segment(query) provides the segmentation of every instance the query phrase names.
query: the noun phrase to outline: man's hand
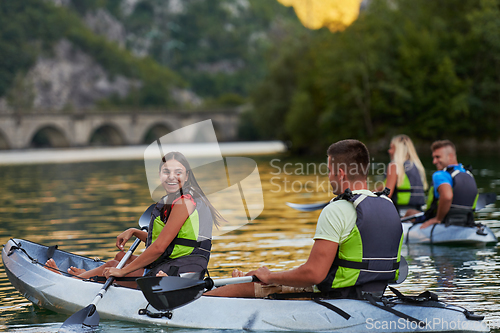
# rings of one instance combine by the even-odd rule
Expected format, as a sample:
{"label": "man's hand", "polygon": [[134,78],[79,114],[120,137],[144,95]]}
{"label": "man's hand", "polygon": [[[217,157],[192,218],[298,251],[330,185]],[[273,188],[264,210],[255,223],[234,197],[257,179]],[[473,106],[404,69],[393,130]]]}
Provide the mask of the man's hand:
{"label": "man's hand", "polygon": [[271,271],[266,267],[264,266],[256,270],[248,272],[246,275],[254,275],[264,284],[271,284],[270,279]]}
{"label": "man's hand", "polygon": [[424,229],[434,224],[438,224],[442,222],[438,220],[437,217],[433,217],[425,222],[421,225],[420,229]]}

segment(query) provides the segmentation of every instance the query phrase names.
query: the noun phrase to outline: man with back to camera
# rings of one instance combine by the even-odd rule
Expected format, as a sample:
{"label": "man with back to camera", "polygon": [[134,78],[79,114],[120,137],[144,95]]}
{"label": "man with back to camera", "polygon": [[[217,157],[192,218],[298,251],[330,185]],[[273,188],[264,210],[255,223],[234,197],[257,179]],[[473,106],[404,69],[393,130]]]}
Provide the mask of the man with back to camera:
{"label": "man with back to camera", "polygon": [[[478,192],[476,183],[471,172],[465,169],[462,164],[457,162],[456,149],[453,143],[448,140],[440,140],[434,142],[431,146],[433,163],[438,170],[432,176],[432,185],[429,192],[429,197],[427,201],[427,210],[424,216],[425,220],[421,227],[423,229],[435,224],[441,223],[459,225],[470,225],[474,224],[474,219],[473,210],[475,206]],[[406,215],[413,215],[418,211],[409,211]]]}
{"label": "man with back to camera", "polygon": [[[389,281],[398,279],[401,247],[403,238],[402,228],[399,215],[391,200],[384,194],[375,194],[367,189],[367,176],[369,168],[369,154],[365,145],[358,140],[342,140],[331,145],[328,150],[329,179],[333,192],[339,196],[323,209],[318,220],[314,242],[308,260],[302,265],[292,270],[272,272],[265,266],[246,274],[256,275],[264,285],[257,283],[239,284],[224,286],[205,293],[207,295],[233,297],[264,297],[272,293],[296,292],[303,290],[327,293],[330,297],[343,298],[362,298],[363,291],[382,295]],[[285,291],[280,287],[294,287]]]}

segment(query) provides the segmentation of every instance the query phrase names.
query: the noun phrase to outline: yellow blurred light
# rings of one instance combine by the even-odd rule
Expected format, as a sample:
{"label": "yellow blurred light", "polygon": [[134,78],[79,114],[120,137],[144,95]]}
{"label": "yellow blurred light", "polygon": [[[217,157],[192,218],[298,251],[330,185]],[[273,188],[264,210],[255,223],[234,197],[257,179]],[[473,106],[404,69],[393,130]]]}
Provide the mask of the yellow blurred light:
{"label": "yellow blurred light", "polygon": [[327,27],[333,32],[345,29],[349,25],[356,20],[359,14],[360,5],[362,0],[277,0],[282,4],[288,7],[293,6],[298,17],[304,26],[310,29],[318,29],[323,27]]}

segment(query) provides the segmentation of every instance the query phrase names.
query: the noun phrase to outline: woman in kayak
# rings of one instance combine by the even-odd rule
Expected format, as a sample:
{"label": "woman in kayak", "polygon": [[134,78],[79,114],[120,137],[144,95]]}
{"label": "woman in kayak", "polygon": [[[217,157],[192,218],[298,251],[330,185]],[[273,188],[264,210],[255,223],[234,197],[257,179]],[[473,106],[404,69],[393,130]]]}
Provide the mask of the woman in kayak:
{"label": "woman in kayak", "polygon": [[[398,211],[403,208],[407,209],[411,208],[420,210],[421,206],[425,204],[425,191],[428,187],[424,168],[418,156],[411,140],[408,135],[398,135],[392,138],[388,152],[391,159],[387,169],[387,176],[385,182],[385,186],[391,190],[389,196],[393,201]],[[383,186],[376,190],[381,190],[385,187]]]}
{"label": "woman in kayak", "polygon": [[[80,278],[88,278],[96,276],[135,277],[145,275],[149,276],[154,275],[161,271],[169,275],[177,275],[187,272],[196,272],[203,276],[207,267],[210,254],[212,233],[212,225],[225,221],[217,210],[212,206],[199,186],[186,158],[180,152],[171,152],[164,156],[160,165],[160,170],[159,174],[161,183],[167,194],[156,204],[151,217],[148,232],[133,228],[128,229],[117,236],[116,245],[120,251],[114,259],[95,269],[87,271],[79,270],[73,267],[67,270],[70,274],[77,273]],[[146,250],[139,256],[132,256],[121,270],[116,268],[124,254],[123,250],[125,244],[133,235],[146,243]],[[49,259],[46,264],[48,269],[59,271],[53,259]],[[131,284],[122,281],[122,285],[135,286],[135,281]]]}

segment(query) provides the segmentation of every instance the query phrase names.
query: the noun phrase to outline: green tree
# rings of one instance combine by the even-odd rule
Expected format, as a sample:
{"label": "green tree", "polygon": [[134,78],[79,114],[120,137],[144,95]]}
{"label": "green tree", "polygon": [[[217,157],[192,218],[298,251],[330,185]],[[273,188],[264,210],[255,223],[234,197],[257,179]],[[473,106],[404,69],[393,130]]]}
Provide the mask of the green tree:
{"label": "green tree", "polygon": [[482,139],[495,139],[499,136],[498,124],[500,117],[498,109],[500,94],[499,66],[500,36],[500,6],[498,0],[439,0],[430,2],[423,0],[399,0],[395,1],[373,1],[366,11],[362,12],[357,20],[344,31],[333,34],[323,30],[311,34],[312,38],[306,39],[297,48],[306,52],[290,52],[273,65],[254,100],[255,112],[260,124],[273,123],[279,119],[285,119],[285,127],[278,126],[277,137],[291,139],[295,147],[313,152],[317,149],[337,140],[352,137],[364,140],[387,138],[398,133],[406,133],[416,140],[429,141],[439,138],[448,138],[463,142],[473,136]]}

